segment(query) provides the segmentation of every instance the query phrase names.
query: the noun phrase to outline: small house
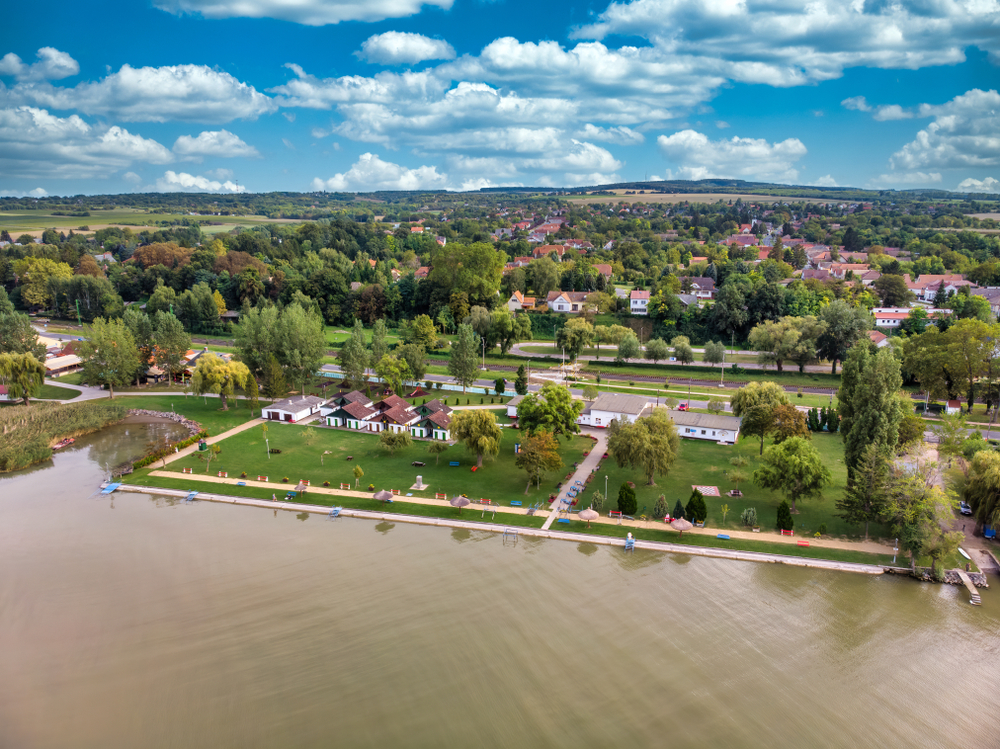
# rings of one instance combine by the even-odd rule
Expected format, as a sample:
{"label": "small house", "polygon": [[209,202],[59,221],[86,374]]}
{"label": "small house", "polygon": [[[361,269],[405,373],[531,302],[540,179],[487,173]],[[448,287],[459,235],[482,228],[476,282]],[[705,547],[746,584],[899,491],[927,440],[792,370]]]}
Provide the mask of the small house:
{"label": "small house", "polygon": [[292,423],[297,422],[319,412],[321,406],[325,405],[326,399],[316,396],[296,396],[272,404],[263,408],[263,419]]}
{"label": "small house", "polygon": [[945,413],[948,415],[955,415],[961,413],[961,405],[960,401],[956,400],[950,400],[946,402]]}

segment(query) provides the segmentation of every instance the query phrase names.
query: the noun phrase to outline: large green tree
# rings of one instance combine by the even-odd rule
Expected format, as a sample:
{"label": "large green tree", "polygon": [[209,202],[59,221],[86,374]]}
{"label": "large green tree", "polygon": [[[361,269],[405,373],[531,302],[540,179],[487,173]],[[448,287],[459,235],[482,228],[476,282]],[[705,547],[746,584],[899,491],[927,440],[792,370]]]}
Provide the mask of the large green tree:
{"label": "large green tree", "polygon": [[389,386],[396,395],[400,395],[403,391],[403,385],[407,380],[411,378],[411,373],[405,360],[395,355],[389,354],[385,354],[382,358],[375,366],[375,370],[382,382]]}
{"label": "large green tree", "polygon": [[843,300],[836,299],[820,311],[819,319],[826,325],[818,340],[818,350],[821,356],[831,361],[832,365],[831,373],[835,375],[838,362],[844,360],[849,349],[867,333],[871,326],[871,316],[865,308],[852,307]]}
{"label": "large green tree", "polygon": [[110,398],[114,399],[114,387],[128,384],[139,365],[139,356],[137,346],[132,334],[121,319],[107,321],[102,318],[97,318],[86,332],[86,341],[82,344],[79,355],[82,361],[84,380],[93,385],[106,385],[109,389]]}
{"label": "large green tree", "polygon": [[773,382],[752,382],[738,389],[731,399],[731,407],[734,415],[741,418],[740,432],[746,437],[757,436],[760,441],[760,454],[763,454],[765,436],[773,430],[775,421],[774,410],[781,405],[789,405],[789,398],[781,386]]}
{"label": "large green tree", "polygon": [[557,345],[563,349],[571,361],[576,359],[587,345],[593,341],[594,329],[592,325],[584,319],[578,317],[568,320],[558,331],[556,335]]}
{"label": "large green tree", "polygon": [[845,360],[838,397],[841,430],[844,437],[845,460],[850,476],[861,461],[865,449],[870,445],[876,445],[881,453],[888,458],[893,452],[898,442],[900,424],[905,412],[899,396],[902,385],[899,361],[888,348],[875,349],[869,341],[863,340],[852,347]]}
{"label": "large green tree", "polygon": [[478,371],[478,353],[475,334],[470,324],[461,324],[458,329],[456,340],[452,348],[451,355],[448,365],[448,371],[463,388],[464,394],[468,386],[475,382]]}
{"label": "large green tree", "polygon": [[608,429],[608,451],[619,467],[627,467],[642,471],[649,486],[655,485],[654,476],[667,476],[678,454],[680,441],[676,427],[666,408],[656,407],[649,416],[641,417],[632,422],[614,419]]}
{"label": "large green tree", "polygon": [[181,322],[172,314],[158,311],[152,319],[154,350],[153,348],[153,358],[157,366],[166,372],[168,376],[168,383],[172,385],[174,375],[182,371],[186,367],[185,356],[191,345],[190,335],[185,331]]}
{"label": "large green tree", "polygon": [[30,353],[0,353],[0,384],[7,386],[9,396],[12,400],[21,399],[25,406],[29,406],[31,397],[36,397],[44,383],[46,372],[45,365]]}
{"label": "large green tree", "polygon": [[191,380],[192,392],[197,395],[208,393],[219,394],[222,412],[228,410],[228,398],[234,396],[236,388],[246,389],[252,377],[248,368],[244,363],[235,360],[226,361],[212,353],[206,353],[199,358]]}
{"label": "large green tree", "polygon": [[370,355],[368,349],[364,329],[360,320],[355,320],[351,334],[340,350],[338,360],[344,378],[350,382],[352,387],[358,388],[362,386]]}
{"label": "large green tree", "polygon": [[435,246],[431,255],[431,271],[426,281],[449,291],[460,290],[466,293],[471,304],[489,305],[500,288],[503,269],[507,261],[507,254],[488,242],[476,242],[469,244],[449,243],[444,246]]}
{"label": "large green tree", "polygon": [[532,482],[535,482],[537,489],[544,472],[556,470],[563,466],[563,462],[559,454],[557,439],[550,432],[542,431],[536,434],[528,436],[522,443],[519,451],[515,459],[516,466],[527,472],[527,484],[524,494],[528,493]]}
{"label": "large green tree", "polygon": [[499,448],[502,437],[502,431],[497,423],[495,414],[488,410],[464,410],[454,412],[450,426],[450,431],[453,437],[464,444],[469,451],[477,456],[477,467],[482,467],[484,458],[493,459],[499,452]]}
{"label": "large green tree", "polygon": [[820,496],[824,487],[832,481],[831,473],[825,466],[817,449],[804,437],[792,437],[778,444],[772,445],[763,453],[760,466],[753,474],[753,481],[760,487],[781,492],[790,503],[792,513],[797,512],[795,501]]}
{"label": "large green tree", "polygon": [[311,312],[307,312],[298,304],[292,304],[285,307],[279,316],[278,343],[278,359],[285,370],[288,378],[304,392],[305,383],[319,370],[326,348],[326,343],[321,315]]}
{"label": "large green tree", "polygon": [[1000,526],[1000,453],[989,450],[981,450],[973,456],[964,484],[963,497],[971,506],[977,525],[977,530],[981,530],[983,525]]}
{"label": "large green tree", "polygon": [[877,444],[872,444],[866,448],[842,497],[835,502],[839,517],[852,524],[864,524],[866,541],[868,539],[870,523],[879,519],[883,514],[889,498],[888,483],[890,466],[888,460]]}
{"label": "large green tree", "polygon": [[136,305],[131,305],[124,311],[123,320],[137,344],[139,357],[139,365],[135,373],[136,383],[138,387],[140,377],[147,371],[152,360],[154,346],[153,337],[153,325],[148,315]]}
{"label": "large green tree", "polygon": [[569,389],[555,383],[546,383],[539,393],[526,395],[518,406],[518,423],[520,428],[530,434],[542,431],[550,432],[555,436],[563,435],[568,438],[580,431],[577,419],[583,409],[583,402],[573,399]]}
{"label": "large green tree", "polygon": [[263,377],[271,358],[277,359],[278,351],[278,309],[274,307],[248,308],[241,315],[233,330],[236,346],[240,360],[246,364],[254,376]]}

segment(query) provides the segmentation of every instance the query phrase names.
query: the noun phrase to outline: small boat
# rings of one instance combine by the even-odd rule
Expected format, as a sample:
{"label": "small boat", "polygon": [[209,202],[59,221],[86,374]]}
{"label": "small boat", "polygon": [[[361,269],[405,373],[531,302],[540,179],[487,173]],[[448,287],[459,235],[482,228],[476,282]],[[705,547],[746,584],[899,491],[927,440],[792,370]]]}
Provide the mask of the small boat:
{"label": "small boat", "polygon": [[54,450],[58,450],[71,444],[75,442],[75,438],[65,438],[57,443],[51,448]]}
{"label": "small boat", "polygon": [[961,555],[966,559],[971,561],[971,557],[969,555],[964,549],[960,548],[958,550]]}

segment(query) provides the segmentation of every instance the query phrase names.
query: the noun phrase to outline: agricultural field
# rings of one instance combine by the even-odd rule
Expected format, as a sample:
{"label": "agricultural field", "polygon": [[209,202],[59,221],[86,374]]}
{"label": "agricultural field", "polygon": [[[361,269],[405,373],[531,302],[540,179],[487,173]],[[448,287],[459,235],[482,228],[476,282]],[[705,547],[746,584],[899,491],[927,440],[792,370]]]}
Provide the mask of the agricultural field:
{"label": "agricultural field", "polygon": [[142,209],[119,208],[114,210],[89,210],[90,216],[76,216],[54,215],[48,211],[0,211],[0,229],[6,229],[14,238],[25,233],[39,237],[44,230],[54,228],[63,231],[81,232],[81,227],[88,227],[82,233],[90,233],[113,226],[127,227],[135,231],[143,229],[154,229],[163,224],[185,221],[204,223],[203,231],[208,234],[229,231],[238,226],[249,226],[271,223],[302,223],[288,219],[270,219],[264,216],[219,217],[205,216],[190,216],[183,214],[151,213]]}
{"label": "agricultural field", "polygon": [[[712,204],[722,201],[727,203],[739,200],[764,204],[793,200],[799,196],[722,193],[660,193],[648,191],[644,192],[637,190],[614,189],[602,192],[613,192],[613,196],[605,194],[600,195],[590,194],[579,196],[573,195],[563,198],[568,201],[590,204],[597,203],[616,204],[624,200],[630,203],[659,203],[663,204],[692,203],[705,203]],[[843,199],[824,199],[805,196],[798,198],[816,204],[831,204],[843,202]]]}

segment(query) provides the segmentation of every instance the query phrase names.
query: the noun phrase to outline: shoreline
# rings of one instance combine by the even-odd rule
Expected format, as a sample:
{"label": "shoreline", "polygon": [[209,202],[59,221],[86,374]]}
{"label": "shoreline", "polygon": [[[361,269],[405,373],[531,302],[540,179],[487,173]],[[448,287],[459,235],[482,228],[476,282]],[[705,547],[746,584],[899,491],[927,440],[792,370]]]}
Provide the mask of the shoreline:
{"label": "shoreline", "polygon": [[[635,549],[761,563],[783,564],[793,566],[874,575],[879,575],[902,568],[773,554],[714,547],[690,546],[657,541],[635,539]],[[516,531],[517,535],[620,547],[624,550],[624,540],[616,537],[547,530],[520,526],[508,526],[501,524],[352,509],[344,507],[339,516],[387,522],[403,522],[411,524],[485,531],[501,535],[507,530]],[[198,492],[197,500],[269,509],[302,512],[329,516],[331,508],[312,504],[262,500],[244,497]],[[188,496],[189,491],[123,484],[115,491],[170,496],[182,498]]]}

